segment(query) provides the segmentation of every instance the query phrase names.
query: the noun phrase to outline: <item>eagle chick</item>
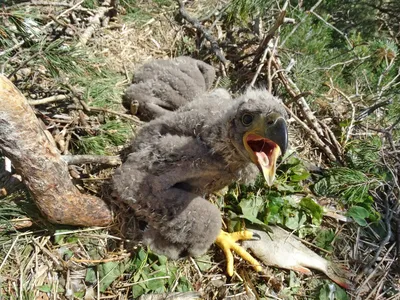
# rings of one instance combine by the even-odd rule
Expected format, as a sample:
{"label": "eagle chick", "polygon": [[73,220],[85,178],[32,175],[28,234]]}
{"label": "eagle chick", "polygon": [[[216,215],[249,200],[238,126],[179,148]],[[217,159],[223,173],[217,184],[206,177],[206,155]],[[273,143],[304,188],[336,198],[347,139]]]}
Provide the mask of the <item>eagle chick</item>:
{"label": "eagle chick", "polygon": [[168,112],[176,110],[180,107],[191,101],[211,88],[213,82],[215,77],[215,71],[212,66],[201,61],[188,57],[183,56],[172,59],[164,60],[156,60],[146,63],[135,72],[132,84],[125,92],[122,103],[132,114],[136,114],[143,120],[147,121],[163,115]]}
{"label": "eagle chick", "polygon": [[183,256],[198,256],[205,252],[221,233],[221,218],[219,210],[204,198],[206,194],[219,190],[235,181],[252,182],[261,171],[269,185],[274,180],[277,157],[286,151],[287,145],[286,113],[279,101],[266,90],[249,90],[240,97],[233,99],[225,89],[217,89],[201,96],[194,101],[188,103],[177,110],[160,116],[142,127],[133,141],[126,160],[113,176],[113,184],[119,198],[133,207],[137,216],[149,223],[144,233],[144,241],[154,251],[176,259]]}

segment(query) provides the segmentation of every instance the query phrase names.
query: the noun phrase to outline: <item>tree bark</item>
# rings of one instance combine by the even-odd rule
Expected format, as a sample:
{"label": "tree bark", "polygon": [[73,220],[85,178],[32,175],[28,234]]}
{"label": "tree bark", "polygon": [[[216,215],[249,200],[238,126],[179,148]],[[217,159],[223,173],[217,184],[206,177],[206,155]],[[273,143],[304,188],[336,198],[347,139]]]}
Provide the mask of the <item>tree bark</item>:
{"label": "tree bark", "polygon": [[18,174],[22,176],[24,182],[30,191],[36,204],[43,215],[51,222],[60,224],[86,226],[104,226],[112,223],[112,211],[102,199],[89,195],[81,194],[71,181],[66,162],[62,160],[61,155],[53,142],[46,135],[28,102],[18,89],[5,77],[0,74],[0,148],[5,156],[11,160]]}

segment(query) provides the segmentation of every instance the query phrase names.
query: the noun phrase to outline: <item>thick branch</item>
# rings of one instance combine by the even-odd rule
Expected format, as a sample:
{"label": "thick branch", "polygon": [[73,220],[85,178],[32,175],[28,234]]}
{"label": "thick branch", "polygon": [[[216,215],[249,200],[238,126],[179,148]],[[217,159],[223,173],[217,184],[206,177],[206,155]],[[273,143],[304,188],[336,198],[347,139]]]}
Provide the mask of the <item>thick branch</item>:
{"label": "thick branch", "polygon": [[38,208],[52,222],[61,224],[91,226],[104,226],[112,222],[112,214],[108,206],[99,198],[89,195],[81,194],[71,181],[69,175],[67,164],[62,158],[54,144],[48,140],[32,110],[24,97],[6,77],[0,75],[0,148],[7,157],[12,161],[17,173],[21,175],[26,185],[29,189]]}

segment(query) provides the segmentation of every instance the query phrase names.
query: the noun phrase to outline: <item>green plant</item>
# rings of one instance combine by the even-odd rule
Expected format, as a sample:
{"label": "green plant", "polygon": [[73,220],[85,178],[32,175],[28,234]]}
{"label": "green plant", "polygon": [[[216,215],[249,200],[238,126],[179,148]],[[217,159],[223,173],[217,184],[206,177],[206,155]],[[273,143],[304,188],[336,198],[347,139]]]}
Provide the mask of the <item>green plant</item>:
{"label": "green plant", "polygon": [[95,154],[102,155],[112,155],[115,151],[116,147],[125,145],[131,136],[132,135],[132,131],[131,127],[127,124],[119,120],[113,119],[115,120],[109,120],[104,124],[100,125],[98,129],[94,132],[79,137],[77,141],[73,141],[74,150],[78,153]]}
{"label": "green plant", "polygon": [[327,283],[323,284],[320,290],[318,298],[320,300],[330,300],[334,299],[335,300],[348,300],[349,298],[345,290],[344,290],[335,284],[333,283],[325,282]]}
{"label": "green plant", "polygon": [[274,1],[268,0],[232,0],[229,4],[227,11],[227,16],[228,20],[234,23],[244,23],[250,20],[256,16],[256,15],[265,16],[269,10],[274,5]]}
{"label": "green plant", "polygon": [[278,224],[283,226],[292,230],[300,230],[300,235],[309,233],[303,226],[318,225],[322,222],[323,210],[310,196],[303,196],[298,193],[304,193],[304,184],[310,175],[298,158],[291,157],[281,165],[280,171],[276,180],[276,184],[271,188],[267,187],[264,179],[260,176],[253,186],[233,186],[225,197],[225,202],[230,203],[224,207],[228,210],[230,229],[235,230],[239,229],[242,225],[243,221],[260,226],[268,230],[268,224]]}
{"label": "green plant", "polygon": [[128,271],[133,273],[131,278],[132,286],[132,296],[135,298],[147,293],[163,293],[168,291],[172,286],[176,285],[176,291],[179,292],[191,291],[191,285],[187,279],[179,274],[179,270],[173,263],[168,261],[165,256],[159,256],[149,252],[142,248],[136,253],[136,254]]}
{"label": "green plant", "polygon": [[340,202],[348,207],[352,207],[348,213],[359,225],[366,225],[365,219],[368,218],[372,221],[378,219],[379,215],[373,207],[373,198],[368,191],[377,187],[380,183],[377,178],[371,175],[368,175],[360,171],[353,169],[341,167],[336,167],[326,171],[322,179],[319,180],[313,187],[314,192],[319,195],[334,197],[338,198]]}

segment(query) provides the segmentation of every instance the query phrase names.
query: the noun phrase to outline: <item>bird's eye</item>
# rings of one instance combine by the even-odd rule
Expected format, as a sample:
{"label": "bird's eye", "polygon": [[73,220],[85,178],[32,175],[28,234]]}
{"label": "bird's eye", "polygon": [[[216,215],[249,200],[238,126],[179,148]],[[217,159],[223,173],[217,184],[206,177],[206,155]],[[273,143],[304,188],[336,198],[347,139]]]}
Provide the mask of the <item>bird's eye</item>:
{"label": "bird's eye", "polygon": [[242,123],[244,126],[248,126],[252,123],[253,119],[253,116],[250,114],[244,114],[242,117]]}

